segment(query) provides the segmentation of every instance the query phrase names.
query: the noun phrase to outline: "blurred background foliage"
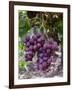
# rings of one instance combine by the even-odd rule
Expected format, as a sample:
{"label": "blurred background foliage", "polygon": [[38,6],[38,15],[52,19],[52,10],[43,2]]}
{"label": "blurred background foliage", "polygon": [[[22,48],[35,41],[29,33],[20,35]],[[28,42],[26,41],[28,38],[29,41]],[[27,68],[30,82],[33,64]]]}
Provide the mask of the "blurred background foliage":
{"label": "blurred background foliage", "polygon": [[[24,36],[28,33],[28,30],[29,32],[32,28],[37,27],[38,29],[39,30],[44,33],[45,36],[49,38],[52,38],[56,41],[58,41],[56,42],[62,46],[64,45],[62,45],[63,43],[63,13],[48,12],[43,12],[29,11],[19,10],[19,46],[18,44],[19,50],[19,55],[18,53],[19,57],[22,57],[23,56],[25,47],[22,41]],[[21,60],[20,60],[19,64],[19,68],[22,68],[23,69],[27,63],[25,61]],[[33,30],[35,30],[34,28]]]}
{"label": "blurred background foliage", "polygon": [[22,36],[26,34],[31,27],[30,28],[30,23],[28,18],[27,13],[26,11],[19,11],[19,35],[22,39]]}
{"label": "blurred background foliage", "polygon": [[31,28],[37,26],[40,30],[44,32],[45,35],[46,33],[46,36],[51,37],[56,41],[59,43],[57,44],[61,43],[62,45],[63,39],[63,14],[61,13],[45,12],[28,11],[20,10],[19,10],[19,37],[21,38],[25,35],[26,35],[29,30],[31,30]]}

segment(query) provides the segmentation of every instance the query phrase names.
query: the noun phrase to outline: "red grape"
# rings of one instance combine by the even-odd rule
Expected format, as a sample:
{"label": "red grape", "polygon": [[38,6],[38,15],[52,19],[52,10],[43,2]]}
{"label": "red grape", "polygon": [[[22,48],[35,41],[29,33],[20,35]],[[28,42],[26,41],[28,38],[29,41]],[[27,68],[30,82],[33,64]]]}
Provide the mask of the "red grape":
{"label": "red grape", "polygon": [[47,57],[43,57],[43,60],[47,61],[45,60],[49,59]]}
{"label": "red grape", "polygon": [[30,43],[28,41],[26,44],[26,47],[29,47],[30,45]]}
{"label": "red grape", "polygon": [[40,38],[42,36],[40,35],[42,34],[38,33],[36,34],[37,38]]}
{"label": "red grape", "polygon": [[43,59],[39,58],[38,61],[38,63],[42,63],[43,61]]}
{"label": "red grape", "polygon": [[33,45],[34,44],[34,40],[31,38],[29,42],[31,42],[29,43]]}
{"label": "red grape", "polygon": [[37,47],[40,48],[41,46],[41,44],[39,43],[37,43]]}
{"label": "red grape", "polygon": [[28,41],[30,40],[30,36],[26,36],[25,40],[26,38],[26,41]]}
{"label": "red grape", "polygon": [[35,52],[37,49],[37,45],[34,45],[33,48]]}
{"label": "red grape", "polygon": [[44,68],[45,67],[47,66],[47,62],[44,61],[42,64]]}
{"label": "red grape", "polygon": [[33,40],[37,40],[37,39],[36,35],[33,35],[32,38]]}

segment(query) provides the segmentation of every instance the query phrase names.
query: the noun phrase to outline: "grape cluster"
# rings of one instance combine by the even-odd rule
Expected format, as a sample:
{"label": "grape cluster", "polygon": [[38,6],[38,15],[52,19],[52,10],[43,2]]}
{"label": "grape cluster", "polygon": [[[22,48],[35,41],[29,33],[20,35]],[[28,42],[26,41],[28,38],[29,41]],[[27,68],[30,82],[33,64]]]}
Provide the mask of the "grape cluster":
{"label": "grape cluster", "polygon": [[55,51],[59,50],[58,49],[58,47],[57,42],[56,42],[52,40],[46,40],[44,36],[40,33],[38,33],[32,36],[33,37],[27,36],[26,36],[24,40],[24,43],[26,47],[25,53],[26,52],[25,56],[25,60],[28,61],[32,61],[32,59],[34,56],[37,51],[37,66],[38,70],[46,70],[52,61],[53,59],[54,54],[55,56]]}

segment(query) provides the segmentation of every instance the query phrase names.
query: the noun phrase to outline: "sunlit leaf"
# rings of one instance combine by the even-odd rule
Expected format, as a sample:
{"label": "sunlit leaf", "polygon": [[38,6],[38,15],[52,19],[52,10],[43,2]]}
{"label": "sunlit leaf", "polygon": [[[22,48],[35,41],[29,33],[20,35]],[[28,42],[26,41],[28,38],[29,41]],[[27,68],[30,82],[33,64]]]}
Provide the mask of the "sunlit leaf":
{"label": "sunlit leaf", "polygon": [[27,64],[28,63],[22,60],[20,61],[19,62],[19,67],[20,69],[24,69],[26,66]]}

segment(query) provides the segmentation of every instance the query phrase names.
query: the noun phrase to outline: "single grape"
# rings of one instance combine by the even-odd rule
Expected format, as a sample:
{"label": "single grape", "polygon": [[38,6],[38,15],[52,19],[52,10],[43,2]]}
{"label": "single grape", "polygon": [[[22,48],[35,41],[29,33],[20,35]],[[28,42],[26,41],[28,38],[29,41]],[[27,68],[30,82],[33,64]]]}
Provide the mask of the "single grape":
{"label": "single grape", "polygon": [[33,60],[29,58],[25,58],[25,61],[31,61]]}
{"label": "single grape", "polygon": [[46,61],[47,61],[48,58],[47,57],[43,57],[43,60]]}
{"label": "single grape", "polygon": [[29,43],[33,45],[34,44],[34,40],[31,38],[29,42],[31,42]]}
{"label": "single grape", "polygon": [[34,64],[34,69],[37,70],[38,70],[38,64]]}
{"label": "single grape", "polygon": [[31,55],[34,53],[31,51],[27,51],[26,54]]}
{"label": "single grape", "polygon": [[47,67],[47,62],[44,61],[42,64],[43,68]]}
{"label": "single grape", "polygon": [[26,47],[25,50],[26,52],[29,51],[29,47]]}
{"label": "single grape", "polygon": [[36,35],[37,38],[40,38],[41,36],[40,32],[39,34],[38,32]]}
{"label": "single grape", "polygon": [[41,44],[39,43],[37,43],[37,47],[40,48],[41,46]]}
{"label": "single grape", "polygon": [[40,63],[40,65],[43,61],[43,59],[42,58],[38,58],[38,63]]}
{"label": "single grape", "polygon": [[52,49],[57,51],[58,50],[58,46],[56,41],[54,41],[52,45]]}
{"label": "single grape", "polygon": [[30,36],[26,36],[25,38],[27,42],[28,41],[30,40]]}
{"label": "single grape", "polygon": [[57,42],[55,41],[52,43],[57,46]]}
{"label": "single grape", "polygon": [[39,70],[43,70],[43,68],[42,64],[39,64],[38,67]]}
{"label": "single grape", "polygon": [[30,44],[29,50],[33,50],[33,46],[31,45]]}
{"label": "single grape", "polygon": [[47,46],[48,49],[51,49],[52,47],[51,43],[50,45],[49,43]]}
{"label": "single grape", "polygon": [[42,35],[41,37],[41,41],[45,41],[45,39]]}
{"label": "single grape", "polygon": [[42,53],[44,53],[42,54],[46,53],[46,49],[43,49]]}
{"label": "single grape", "polygon": [[34,42],[34,45],[38,44],[37,43],[36,39]]}
{"label": "single grape", "polygon": [[37,49],[37,45],[34,45],[33,48],[35,52]]}
{"label": "single grape", "polygon": [[38,56],[41,58],[43,58],[43,53],[40,53]]}
{"label": "single grape", "polygon": [[37,50],[40,52],[44,51],[43,50],[43,47],[41,47]]}
{"label": "single grape", "polygon": [[32,57],[32,56],[28,54],[27,57],[27,58],[31,59]]}
{"label": "single grape", "polygon": [[29,47],[30,45],[30,43],[28,41],[26,44],[26,47]]}
{"label": "single grape", "polygon": [[50,49],[47,49],[46,53],[47,52],[48,55],[51,51]]}
{"label": "single grape", "polygon": [[45,49],[47,49],[48,44],[46,42],[43,47]]}
{"label": "single grape", "polygon": [[41,37],[37,39],[37,42],[40,43],[45,40],[42,38],[44,37]]}
{"label": "single grape", "polygon": [[49,57],[51,58],[54,63],[57,59],[57,56],[53,56]]}
{"label": "single grape", "polygon": [[31,61],[32,60],[32,56],[31,56],[27,54],[25,56],[25,60],[28,61],[28,60]]}
{"label": "single grape", "polygon": [[33,34],[32,39],[36,41],[37,39],[36,35],[34,35]]}
{"label": "single grape", "polygon": [[44,45],[45,41],[44,37],[41,37],[41,41],[42,47]]}
{"label": "single grape", "polygon": [[48,40],[49,44],[53,44],[53,42],[54,42],[52,38],[51,38]]}
{"label": "single grape", "polygon": [[50,57],[47,61],[48,65],[52,62],[52,59]]}
{"label": "single grape", "polygon": [[54,50],[55,50],[55,45],[52,45],[51,49]]}
{"label": "single grape", "polygon": [[44,57],[48,57],[48,55],[46,51],[44,54],[43,52]]}

